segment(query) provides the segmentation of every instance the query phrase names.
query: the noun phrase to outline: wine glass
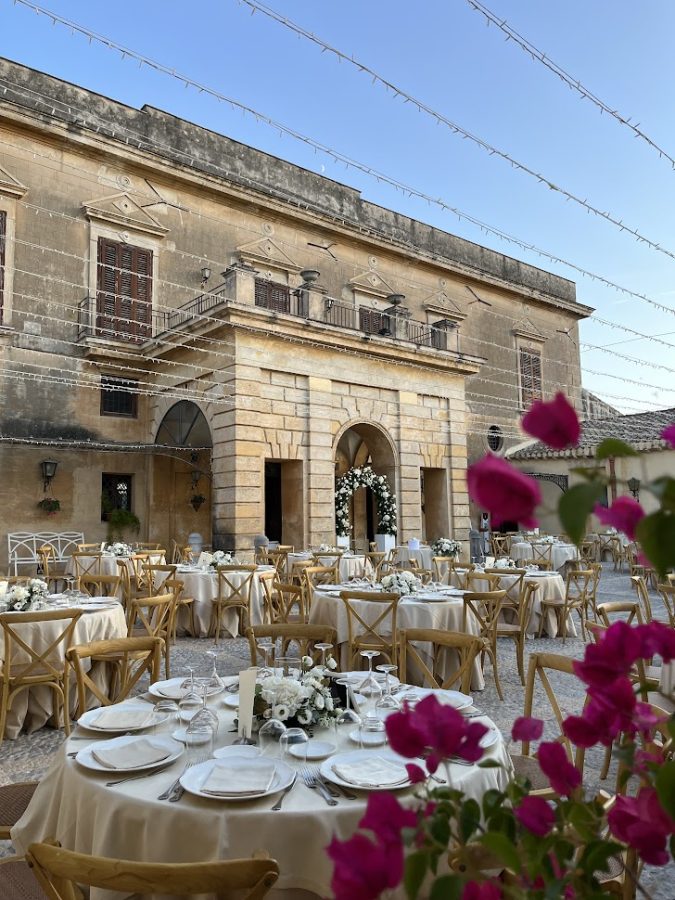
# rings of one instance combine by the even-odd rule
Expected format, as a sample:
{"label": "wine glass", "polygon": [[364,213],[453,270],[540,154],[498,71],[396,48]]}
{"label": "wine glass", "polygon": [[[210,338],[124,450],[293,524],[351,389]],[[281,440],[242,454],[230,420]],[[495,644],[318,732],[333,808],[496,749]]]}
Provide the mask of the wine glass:
{"label": "wine glass", "polygon": [[360,655],[368,660],[369,669],[365,678],[358,688],[358,691],[368,697],[374,702],[381,697],[382,693],[381,687],[373,672],[372,662],[375,657],[381,654],[379,650],[361,650]]}
{"label": "wine glass", "polygon": [[195,714],[199,711],[202,706],[202,700],[198,692],[194,677],[194,671],[192,667],[186,667],[190,677],[181,684],[181,688],[186,688],[186,692],[181,698],[178,705],[180,713],[180,718],[184,721],[190,721]]}
{"label": "wine glass", "polygon": [[214,731],[210,724],[203,719],[195,721],[198,718],[195,716],[187,725],[185,737],[185,741],[188,757],[187,761],[189,765],[198,763],[204,761],[212,756],[214,746]]}
{"label": "wine glass", "polygon": [[385,673],[385,685],[384,692],[381,698],[376,701],[375,707],[379,715],[385,715],[390,712],[400,710],[401,706],[400,701],[391,693],[390,675],[397,671],[397,666],[389,664],[382,664],[377,666],[377,670]]}
{"label": "wine glass", "polygon": [[274,650],[274,645],[270,637],[266,639],[261,639],[256,643],[257,649],[264,655],[264,664],[258,671],[258,678],[263,679],[274,676],[274,672],[270,667],[270,653]]}
{"label": "wine glass", "polygon": [[212,658],[212,671],[209,677],[206,681],[207,688],[209,693],[218,693],[223,690],[224,685],[222,680],[217,671],[217,666],[218,652],[215,650],[206,650],[206,656]]}
{"label": "wine glass", "polygon": [[[279,743],[281,754],[284,758],[289,757],[299,759],[303,762],[306,762],[307,754],[307,745],[309,741],[308,735],[302,728],[294,727],[285,729],[285,732],[280,735]],[[291,747],[299,747],[298,754],[290,754]]]}
{"label": "wine glass", "polygon": [[281,656],[276,658],[276,662],[275,669],[279,669],[281,670],[280,674],[284,677],[291,677],[299,680],[302,670],[301,659],[298,657]]}
{"label": "wine glass", "polygon": [[314,645],[316,649],[320,650],[322,655],[321,660],[321,666],[324,671],[324,676],[326,677],[329,675],[329,671],[326,666],[326,652],[334,647],[332,643],[319,642]]}
{"label": "wine glass", "polygon": [[338,685],[344,686],[346,699],[345,706],[336,719],[336,725],[339,726],[347,725],[352,726],[359,726],[361,721],[360,717],[356,711],[352,709],[350,704],[351,698],[351,684],[348,678],[338,679]]}
{"label": "wine glass", "polygon": [[286,732],[287,728],[281,720],[275,718],[271,718],[258,730],[258,745],[260,750],[260,754],[269,757],[276,757],[280,755],[282,751],[280,742],[282,737]]}
{"label": "wine glass", "polygon": [[203,723],[209,725],[213,730],[214,736],[218,734],[219,720],[217,714],[207,706],[208,692],[208,687],[205,683],[201,685],[202,693],[202,700],[200,709],[195,714],[190,721],[191,725],[194,721],[198,724]]}
{"label": "wine glass", "polygon": [[155,703],[153,707],[153,732],[156,736],[162,729],[161,727],[167,721],[170,727],[176,724],[179,718],[179,709],[178,705],[174,700],[167,698],[162,698]]}

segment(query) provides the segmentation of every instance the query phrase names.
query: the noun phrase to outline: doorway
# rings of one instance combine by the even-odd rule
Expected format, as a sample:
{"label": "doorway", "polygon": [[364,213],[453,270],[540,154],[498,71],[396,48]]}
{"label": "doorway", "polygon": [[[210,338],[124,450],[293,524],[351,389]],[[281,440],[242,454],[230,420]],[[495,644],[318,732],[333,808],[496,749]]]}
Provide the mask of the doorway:
{"label": "doorway", "polygon": [[265,461],[265,535],[271,541],[282,543],[282,490],[281,463]]}

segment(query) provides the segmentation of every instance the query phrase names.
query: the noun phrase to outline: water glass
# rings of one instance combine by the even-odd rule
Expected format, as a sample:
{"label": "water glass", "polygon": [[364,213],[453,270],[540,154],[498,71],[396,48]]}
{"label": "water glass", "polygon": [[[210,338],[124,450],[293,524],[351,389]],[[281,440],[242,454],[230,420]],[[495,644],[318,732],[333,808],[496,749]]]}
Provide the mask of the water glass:
{"label": "water glass", "polygon": [[287,729],[284,723],[278,719],[273,718],[266,721],[264,725],[258,730],[258,746],[261,755],[268,757],[277,757],[281,756],[283,749],[281,745],[281,738],[286,733]]}
{"label": "water glass", "polygon": [[[281,736],[279,741],[281,754],[284,759],[292,760],[294,759],[304,763],[306,762],[307,754],[307,745],[310,739],[302,728],[294,727],[292,728],[287,728]],[[292,747],[300,748],[298,755],[289,753]]]}
{"label": "water glass", "polygon": [[377,746],[381,746],[387,743],[387,739],[385,725],[381,718],[374,714],[368,714],[362,720],[359,729],[359,744],[362,749],[371,749]]}
{"label": "water glass", "polygon": [[187,754],[187,762],[192,765],[202,762],[208,759],[212,756],[214,748],[214,731],[210,726],[203,722],[195,722],[193,718],[188,724],[185,736],[185,742]]}
{"label": "water glass", "polygon": [[288,657],[280,656],[276,658],[275,665],[275,669],[280,670],[278,673],[285,677],[291,677],[299,680],[302,673],[301,659],[298,657]]}
{"label": "water glass", "polygon": [[153,734],[157,734],[166,730],[175,728],[179,720],[179,706],[175,701],[168,698],[163,698],[154,704],[153,709]]}

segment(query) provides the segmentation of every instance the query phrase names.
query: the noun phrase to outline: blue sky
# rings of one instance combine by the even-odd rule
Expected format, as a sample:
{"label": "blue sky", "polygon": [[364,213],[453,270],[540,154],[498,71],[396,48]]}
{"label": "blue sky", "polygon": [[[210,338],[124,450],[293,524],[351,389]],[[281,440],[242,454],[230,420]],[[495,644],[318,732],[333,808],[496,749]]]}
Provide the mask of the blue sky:
{"label": "blue sky", "polygon": [[[75,0],[45,0],[45,6],[136,51],[170,65],[341,152],[447,202],[496,227],[673,308],[673,313],[661,312],[485,234],[473,226],[324,157],[227,106],[71,33],[9,0],[0,0],[0,54],[133,105],[154,105],[361,189],[364,197],[577,281],[577,299],[595,308],[600,317],[675,344],[675,260],[650,249],[434,123],[351,68],[235,0],[119,0],[113,5]],[[306,0],[269,0],[269,6],[370,66],[480,137],[675,252],[673,221],[675,171],[630,132],[586,102],[492,27],[463,0],[378,0],[331,3]],[[578,0],[555,4],[531,0],[486,0],[486,5],[608,103],[628,116],[675,157],[675,121],[673,117],[675,4],[662,0],[639,5],[627,0],[591,4]],[[584,384],[627,412],[675,405],[675,353],[669,348],[590,321],[582,325],[582,341],[608,349],[583,351]],[[616,353],[635,357],[640,363],[628,362]]]}

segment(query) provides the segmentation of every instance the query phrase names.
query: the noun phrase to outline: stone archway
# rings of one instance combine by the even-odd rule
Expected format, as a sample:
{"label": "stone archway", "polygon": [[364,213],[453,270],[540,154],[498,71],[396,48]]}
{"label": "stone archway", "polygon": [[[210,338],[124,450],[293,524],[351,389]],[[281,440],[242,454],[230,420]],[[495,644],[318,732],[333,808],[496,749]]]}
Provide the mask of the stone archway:
{"label": "stone archway", "polygon": [[[334,447],[335,471],[336,479],[344,475],[352,468],[370,465],[376,474],[385,476],[393,492],[397,492],[397,455],[395,445],[389,434],[380,426],[369,422],[355,421],[346,424],[337,435]],[[352,539],[357,547],[367,549],[369,541],[373,539],[377,525],[376,502],[370,489],[359,489],[352,495],[351,510]]]}
{"label": "stone archway", "polygon": [[168,409],[158,426],[155,438],[156,452],[154,457],[152,487],[152,537],[168,547],[172,538],[185,545],[189,533],[197,532],[202,535],[205,543],[210,543],[212,530],[211,517],[211,465],[212,439],[209,425],[203,412],[195,403],[183,399]]}

